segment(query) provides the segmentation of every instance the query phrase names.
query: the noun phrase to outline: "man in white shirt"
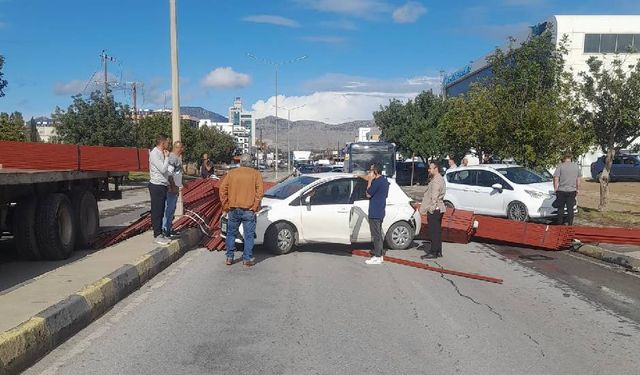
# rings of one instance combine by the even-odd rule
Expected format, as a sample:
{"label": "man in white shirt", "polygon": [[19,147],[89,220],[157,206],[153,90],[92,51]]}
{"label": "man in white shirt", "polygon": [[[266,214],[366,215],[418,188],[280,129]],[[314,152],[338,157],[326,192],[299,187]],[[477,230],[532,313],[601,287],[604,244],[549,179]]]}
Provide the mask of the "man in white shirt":
{"label": "man in white shirt", "polygon": [[162,221],[164,214],[167,193],[169,182],[167,177],[169,160],[169,153],[167,149],[169,141],[168,136],[164,134],[159,134],[156,138],[156,147],[150,152],[149,159],[149,171],[150,179],[148,187],[149,188],[151,203],[151,218],[153,231],[154,243],[161,245],[169,245],[170,239],[166,238],[162,233]]}
{"label": "man in white shirt", "polygon": [[183,168],[182,163],[183,145],[181,141],[174,142],[172,151],[169,155],[168,160],[168,182],[169,182],[164,214],[162,223],[163,233],[166,238],[172,238],[180,235],[179,233],[172,231],[172,224],[180,189],[182,185]]}

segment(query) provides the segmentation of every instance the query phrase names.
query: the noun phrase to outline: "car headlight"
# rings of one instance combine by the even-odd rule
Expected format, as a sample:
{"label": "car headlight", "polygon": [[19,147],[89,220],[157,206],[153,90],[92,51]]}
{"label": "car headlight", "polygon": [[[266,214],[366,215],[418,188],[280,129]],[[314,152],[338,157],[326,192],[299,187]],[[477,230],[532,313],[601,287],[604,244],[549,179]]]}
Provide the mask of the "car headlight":
{"label": "car headlight", "polygon": [[536,190],[526,190],[524,191],[528,194],[533,198],[540,199],[546,199],[550,198],[550,195]]}

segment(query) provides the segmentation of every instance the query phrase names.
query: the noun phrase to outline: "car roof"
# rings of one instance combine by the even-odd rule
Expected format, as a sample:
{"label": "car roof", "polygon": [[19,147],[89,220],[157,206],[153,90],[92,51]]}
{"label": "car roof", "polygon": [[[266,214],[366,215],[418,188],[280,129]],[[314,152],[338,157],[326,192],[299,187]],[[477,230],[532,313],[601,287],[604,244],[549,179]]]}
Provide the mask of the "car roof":
{"label": "car roof", "polygon": [[493,170],[509,168],[513,168],[522,167],[522,166],[515,164],[478,164],[480,165],[475,165],[464,167],[465,166],[460,166],[452,169],[448,169],[446,173],[450,173],[461,170],[469,170],[482,169]]}

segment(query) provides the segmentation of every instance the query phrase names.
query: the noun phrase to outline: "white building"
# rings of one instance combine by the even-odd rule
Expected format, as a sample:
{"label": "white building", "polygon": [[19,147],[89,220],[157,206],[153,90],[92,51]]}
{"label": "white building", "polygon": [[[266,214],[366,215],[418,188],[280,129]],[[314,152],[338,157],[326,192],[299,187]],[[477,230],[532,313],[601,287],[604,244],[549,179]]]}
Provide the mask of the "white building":
{"label": "white building", "polygon": [[240,97],[236,97],[233,106],[229,108],[229,122],[215,122],[209,119],[203,119],[199,120],[198,125],[200,127],[207,126],[216,128],[223,132],[233,136],[237,153],[250,153],[253,147],[255,147],[255,120],[252,113],[244,111],[242,107],[242,103]]}
{"label": "white building", "polygon": [[[36,127],[39,137],[42,142],[48,143],[52,141],[57,135],[56,128],[53,120],[47,117],[38,117],[34,119]],[[26,121],[24,125],[29,126],[29,121]]]}
{"label": "white building", "polygon": [[[539,24],[531,26],[515,36],[517,46],[531,36],[539,35],[549,29],[558,45],[566,35],[568,52],[565,58],[566,69],[571,69],[575,75],[588,70],[587,61],[590,57],[595,56],[603,60],[607,64],[616,58],[622,60],[627,67],[636,64],[640,58],[640,15],[556,15]],[[445,75],[443,81],[443,91],[446,96],[457,96],[468,91],[472,83],[480,81],[492,74],[491,68],[486,59],[492,52],[472,62],[454,73]],[[582,166],[584,176],[590,176],[590,164],[603,154],[599,149],[581,156],[578,161]]]}

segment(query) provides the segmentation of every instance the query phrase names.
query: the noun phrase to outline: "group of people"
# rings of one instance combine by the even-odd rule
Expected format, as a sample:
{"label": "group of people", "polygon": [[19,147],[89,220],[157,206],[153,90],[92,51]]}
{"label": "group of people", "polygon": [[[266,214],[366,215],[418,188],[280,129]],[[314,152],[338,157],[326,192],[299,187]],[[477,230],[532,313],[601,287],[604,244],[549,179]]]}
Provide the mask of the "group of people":
{"label": "group of people", "polygon": [[[440,171],[440,165],[436,162],[430,162],[428,172],[430,179],[420,207],[420,214],[427,215],[428,223],[428,230],[430,241],[430,246],[425,248],[425,253],[420,259],[433,259],[442,257],[441,223],[445,210],[444,200],[445,192],[445,183]],[[386,202],[390,185],[386,177],[382,174],[380,166],[374,164],[370,168],[366,178],[368,182],[366,195],[369,200],[368,218],[373,246],[372,257],[364,262],[369,265],[378,265],[384,263],[384,233],[381,226],[385,216]]]}
{"label": "group of people", "polygon": [[[458,166],[453,158],[449,158],[448,161],[448,168],[446,169],[454,169],[458,167]],[[461,167],[467,167],[468,165],[468,160],[466,157],[461,160]]]}
{"label": "group of people", "polygon": [[151,201],[151,217],[153,232],[154,243],[161,245],[167,245],[180,234],[172,230],[172,224],[181,187],[183,174],[182,155],[184,148],[181,141],[175,141],[170,152],[169,150],[170,141],[167,135],[159,134],[156,138],[156,145],[149,155],[149,173],[150,179],[148,187]]}

